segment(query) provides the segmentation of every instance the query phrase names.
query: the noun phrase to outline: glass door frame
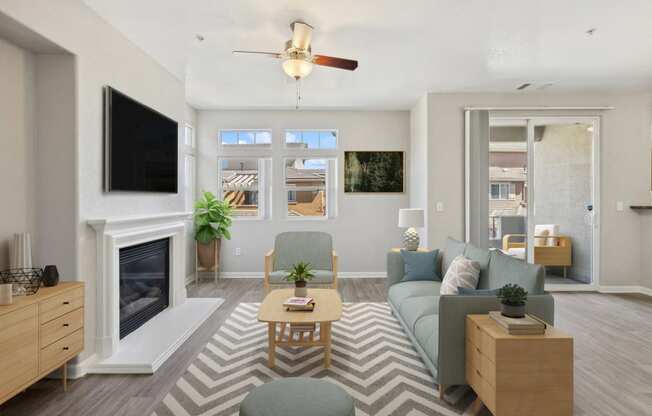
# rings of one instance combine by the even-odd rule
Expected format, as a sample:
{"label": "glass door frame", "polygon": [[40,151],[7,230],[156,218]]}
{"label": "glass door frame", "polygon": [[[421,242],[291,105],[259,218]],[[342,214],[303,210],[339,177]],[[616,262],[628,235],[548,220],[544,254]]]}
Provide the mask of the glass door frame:
{"label": "glass door frame", "polygon": [[600,116],[513,116],[493,115],[490,111],[489,118],[490,126],[492,121],[521,123],[525,121],[527,128],[527,189],[527,259],[528,263],[533,263],[534,231],[535,190],[534,179],[535,166],[534,149],[534,138],[535,126],[555,124],[571,124],[576,123],[589,124],[593,125],[592,162],[592,192],[593,214],[591,276],[591,283],[565,284],[545,284],[546,291],[594,291],[599,289],[600,275],[600,226],[601,222],[600,185]]}

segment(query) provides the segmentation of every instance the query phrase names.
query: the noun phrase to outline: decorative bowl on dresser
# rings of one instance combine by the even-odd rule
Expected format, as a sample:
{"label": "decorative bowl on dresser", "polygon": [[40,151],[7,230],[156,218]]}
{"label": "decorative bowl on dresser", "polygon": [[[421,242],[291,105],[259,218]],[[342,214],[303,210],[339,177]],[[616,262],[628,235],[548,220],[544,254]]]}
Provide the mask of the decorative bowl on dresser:
{"label": "decorative bowl on dresser", "polygon": [[466,374],[467,382],[477,394],[479,400],[496,416],[526,415],[533,416],[543,415],[568,416],[573,415],[573,338],[549,325],[543,335],[511,335],[486,315],[466,315]]}
{"label": "decorative bowl on dresser", "polygon": [[42,288],[34,295],[15,297],[12,305],[0,306],[0,405],[58,368],[63,367],[63,385],[65,391],[67,380],[66,363],[84,350],[84,285],[80,282],[62,282],[56,286]]}

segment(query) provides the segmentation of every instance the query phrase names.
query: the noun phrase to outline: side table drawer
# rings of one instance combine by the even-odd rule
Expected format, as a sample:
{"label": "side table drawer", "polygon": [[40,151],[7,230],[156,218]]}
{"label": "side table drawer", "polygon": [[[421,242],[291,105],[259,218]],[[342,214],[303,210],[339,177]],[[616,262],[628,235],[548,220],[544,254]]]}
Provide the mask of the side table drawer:
{"label": "side table drawer", "polygon": [[80,287],[74,290],[67,291],[61,294],[44,301],[39,304],[39,314],[41,324],[48,322],[83,306],[84,302],[84,289]]}
{"label": "side table drawer", "polygon": [[40,355],[40,371],[43,372],[52,370],[59,366],[64,362],[78,354],[83,350],[84,338],[82,328],[42,349]]}
{"label": "side table drawer", "polygon": [[65,314],[46,323],[41,325],[40,330],[40,342],[41,348],[43,348],[83,327],[84,317],[84,308],[80,308]]}

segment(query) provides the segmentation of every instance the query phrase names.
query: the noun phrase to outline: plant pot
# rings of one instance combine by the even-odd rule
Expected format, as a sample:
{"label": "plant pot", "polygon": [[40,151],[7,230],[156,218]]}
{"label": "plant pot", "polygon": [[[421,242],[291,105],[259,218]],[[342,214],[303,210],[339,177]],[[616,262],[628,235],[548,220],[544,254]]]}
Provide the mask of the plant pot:
{"label": "plant pot", "polygon": [[307,286],[305,281],[299,281],[295,282],[295,296],[298,297],[306,297],[307,295]]}
{"label": "plant pot", "polygon": [[511,318],[525,318],[525,304],[516,306],[513,305],[501,304],[501,315]]}
{"label": "plant pot", "polygon": [[59,281],[59,274],[56,265],[48,265],[43,269],[42,280],[44,287],[52,287],[57,285]]}
{"label": "plant pot", "polygon": [[197,255],[200,267],[207,269],[213,269],[215,265],[219,263],[219,253],[221,245],[221,239],[217,239],[208,244],[197,242]]}

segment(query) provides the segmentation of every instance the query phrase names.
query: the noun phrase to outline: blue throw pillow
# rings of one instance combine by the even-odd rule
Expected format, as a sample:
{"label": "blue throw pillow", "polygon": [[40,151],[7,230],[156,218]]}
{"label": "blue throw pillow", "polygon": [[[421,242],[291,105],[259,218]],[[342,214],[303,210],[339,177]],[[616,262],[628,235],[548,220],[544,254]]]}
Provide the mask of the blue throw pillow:
{"label": "blue throw pillow", "polygon": [[400,252],[405,264],[405,275],[402,281],[416,281],[420,280],[439,281],[442,280],[437,271],[438,250],[429,251],[429,252],[410,251],[402,249]]}
{"label": "blue throw pillow", "polygon": [[462,287],[458,287],[458,294],[461,295],[465,295],[486,296],[497,296],[499,289],[474,289]]}

